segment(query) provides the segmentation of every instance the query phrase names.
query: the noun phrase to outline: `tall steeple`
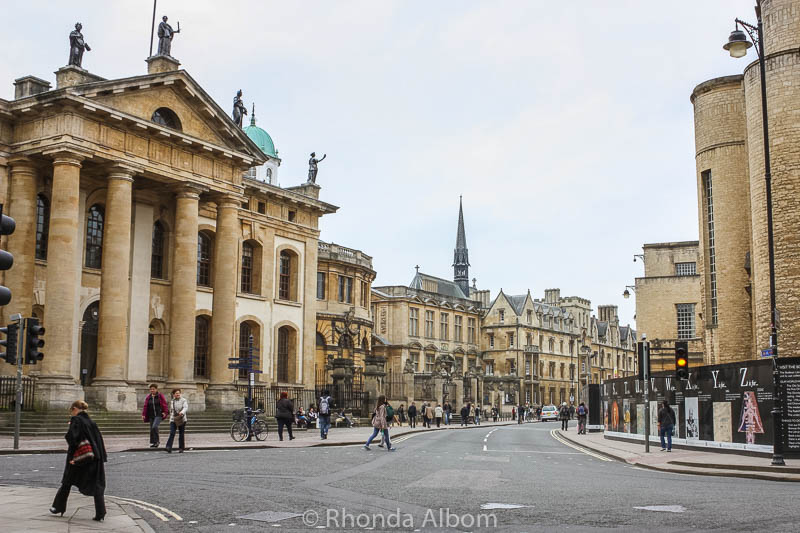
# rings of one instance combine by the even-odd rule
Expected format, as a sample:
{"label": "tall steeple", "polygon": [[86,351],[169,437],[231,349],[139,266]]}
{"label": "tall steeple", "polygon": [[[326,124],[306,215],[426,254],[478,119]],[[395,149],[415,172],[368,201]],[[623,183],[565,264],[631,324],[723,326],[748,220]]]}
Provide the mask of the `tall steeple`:
{"label": "tall steeple", "polygon": [[459,200],[459,211],[457,233],[456,247],[454,251],[454,282],[461,288],[465,295],[469,296],[470,291],[469,282],[469,266],[468,251],[466,243],[463,215],[462,199],[460,195]]}

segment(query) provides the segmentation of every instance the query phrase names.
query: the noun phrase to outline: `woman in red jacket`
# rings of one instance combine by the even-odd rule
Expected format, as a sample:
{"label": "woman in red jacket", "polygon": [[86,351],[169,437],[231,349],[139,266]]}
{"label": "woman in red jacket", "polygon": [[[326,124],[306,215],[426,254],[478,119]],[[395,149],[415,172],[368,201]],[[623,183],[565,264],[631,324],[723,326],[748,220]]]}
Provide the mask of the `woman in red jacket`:
{"label": "woman in red jacket", "polygon": [[157,448],[159,445],[159,426],[162,420],[168,416],[168,411],[167,402],[163,394],[158,392],[158,388],[156,384],[151,384],[149,388],[151,393],[145,398],[142,414],[143,421],[150,423],[150,448]]}

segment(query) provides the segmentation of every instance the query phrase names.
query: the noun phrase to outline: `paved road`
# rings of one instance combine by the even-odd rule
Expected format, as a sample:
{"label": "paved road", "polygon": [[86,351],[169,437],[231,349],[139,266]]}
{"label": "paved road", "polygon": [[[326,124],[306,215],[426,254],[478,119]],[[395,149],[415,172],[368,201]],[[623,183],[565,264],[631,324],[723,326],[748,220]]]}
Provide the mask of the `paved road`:
{"label": "paved road", "polygon": [[[454,526],[447,531],[545,531],[549,530],[594,531],[605,529],[676,531],[703,530],[756,531],[795,531],[800,509],[787,501],[795,485],[747,479],[693,476],[649,471],[586,454],[554,439],[550,432],[557,425],[544,423],[413,435],[397,439],[397,452],[385,452],[373,444],[371,452],[355,446],[323,448],[188,452],[183,455],[147,452],[110,454],[108,495],[132,500],[156,531],[202,532],[275,530],[310,531],[300,516],[282,519],[274,514],[261,515],[270,522],[240,518],[259,512],[308,514],[304,517],[315,526],[362,531],[368,526],[382,531],[399,522],[402,530],[436,531],[436,526]],[[56,487],[64,457],[52,455],[0,456],[0,482]],[[685,510],[677,513],[636,509],[651,506],[680,506]],[[480,509],[485,504],[508,504],[524,506],[510,509]]]}

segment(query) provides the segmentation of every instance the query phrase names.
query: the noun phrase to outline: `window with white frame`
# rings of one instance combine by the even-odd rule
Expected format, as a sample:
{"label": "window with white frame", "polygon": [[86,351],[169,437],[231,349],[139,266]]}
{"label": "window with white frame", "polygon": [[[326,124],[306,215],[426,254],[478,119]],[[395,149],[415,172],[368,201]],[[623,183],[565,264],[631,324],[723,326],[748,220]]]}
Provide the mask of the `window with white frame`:
{"label": "window with white frame", "polygon": [[409,310],[409,336],[418,336],[419,309],[411,307]]}
{"label": "window with white frame", "polygon": [[676,304],[677,318],[677,323],[678,339],[689,339],[695,337],[695,304],[692,303]]}
{"label": "window with white frame", "polygon": [[676,276],[687,276],[696,275],[696,262],[680,262],[675,264],[675,272]]}

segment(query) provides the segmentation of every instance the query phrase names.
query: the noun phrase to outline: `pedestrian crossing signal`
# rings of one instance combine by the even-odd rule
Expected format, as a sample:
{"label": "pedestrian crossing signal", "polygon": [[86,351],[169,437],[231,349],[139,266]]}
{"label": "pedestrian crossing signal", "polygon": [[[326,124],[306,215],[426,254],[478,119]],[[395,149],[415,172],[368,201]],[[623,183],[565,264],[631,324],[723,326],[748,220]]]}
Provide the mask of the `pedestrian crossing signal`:
{"label": "pedestrian crossing signal", "polygon": [[688,379],[689,375],[688,346],[687,341],[677,341],[675,345],[675,370],[677,379]]}

